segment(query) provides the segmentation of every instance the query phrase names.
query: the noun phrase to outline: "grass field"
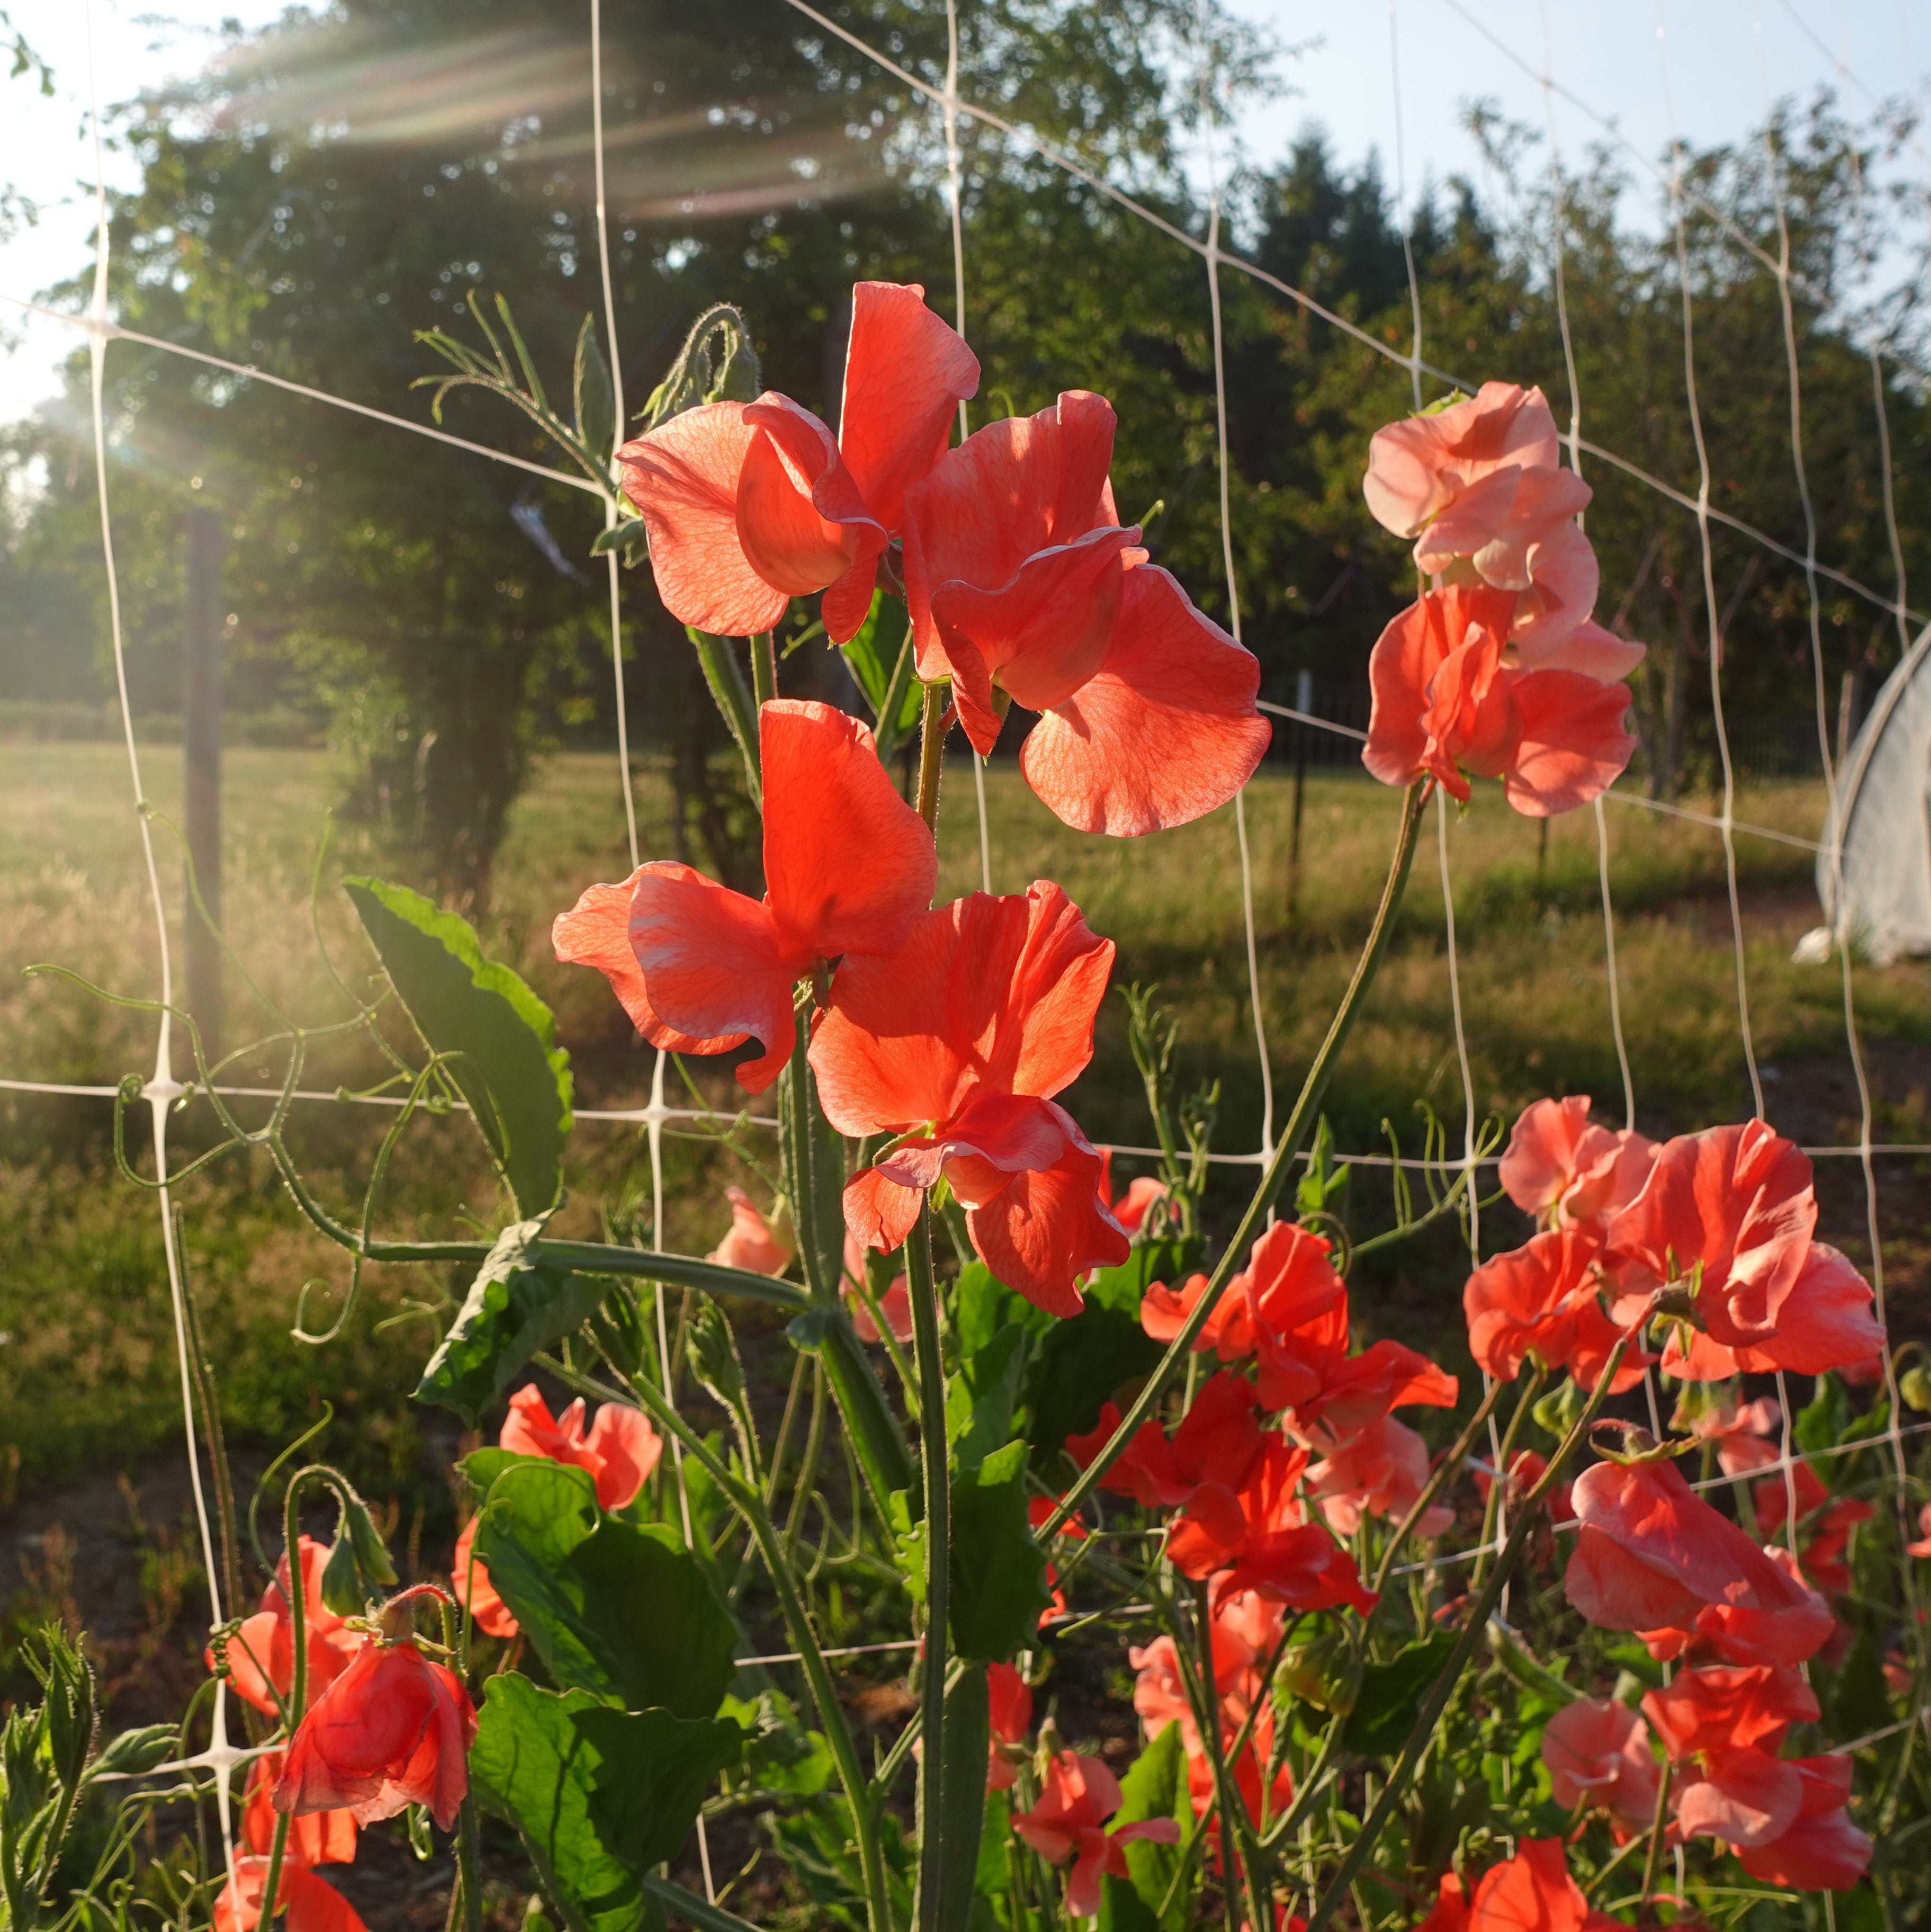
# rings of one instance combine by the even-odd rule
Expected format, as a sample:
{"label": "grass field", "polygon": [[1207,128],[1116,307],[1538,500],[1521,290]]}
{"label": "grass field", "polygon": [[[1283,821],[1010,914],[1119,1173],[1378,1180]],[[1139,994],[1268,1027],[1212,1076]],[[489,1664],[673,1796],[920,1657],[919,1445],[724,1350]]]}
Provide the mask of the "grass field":
{"label": "grass field", "polygon": [[[13,1094],[0,1107],[0,1496],[138,1458],[171,1439],[178,1412],[162,1256],[151,1202],[113,1173],[106,1102]],[[346,1280],[343,1258],[301,1226],[260,1156],[230,1159],[181,1190],[194,1292],[233,1432],[261,1445],[284,1442],[328,1400],[358,1420],[335,1447],[378,1495],[406,1491],[427,1461],[421,1419],[402,1399],[433,1336],[424,1276],[375,1270],[340,1342],[304,1350],[286,1332],[305,1283],[313,1321]],[[0,775],[0,1076],[96,1084],[152,1067],[154,1022],[21,968],[51,959],[132,996],[157,986],[151,918],[118,748],[75,743],[5,748]],[[1447,826],[1467,1039],[1477,1109],[1507,1116],[1539,1093],[1589,1092],[1620,1115],[1592,816],[1556,822],[1540,856],[1537,830],[1486,788],[1468,815]],[[1057,878],[1119,951],[1116,981],[1156,981],[1180,1017],[1186,1078],[1221,1081],[1220,1147],[1252,1149],[1261,1113],[1233,812],[1140,842],[1085,838],[1057,824],[1008,767],[988,776],[994,887]],[[1722,848],[1713,830],[1620,805],[1608,814],[1622,1002],[1640,1126],[1659,1134],[1748,1112]],[[1269,772],[1249,792],[1248,809],[1264,1019],[1280,1112],[1329,1020],[1378,894],[1399,807],[1394,794],[1353,775],[1309,778],[1297,916],[1286,908],[1291,783]],[[586,883],[625,872],[622,804],[608,757],[554,756],[516,809],[484,939],[552,1002],[586,1106],[640,1105],[651,1066],[598,976],[550,958],[548,923]],[[310,1022],[342,1012],[308,928],[307,883],[336,776],[326,753],[241,748],[228,758],[224,888],[228,932],[271,999]],[[1793,964],[1791,944],[1818,917],[1808,852],[1739,835],[1750,1015],[1774,1121],[1812,1144],[1849,1138],[1855,1120],[1838,969]],[[1418,1149],[1420,1102],[1462,1126],[1435,825],[1428,826],[1393,951],[1345,1062],[1329,1108],[1344,1148],[1385,1149],[1384,1118]],[[1856,970],[1858,1002],[1878,1088],[1879,1139],[1931,1142],[1931,970],[1912,962]],[[462,1209],[486,1222],[498,1213],[461,1121],[427,1124],[394,1169],[385,1225],[456,1233]],[[1363,1300],[1389,1330],[1453,1345],[1462,1267],[1450,1232],[1384,1256]],[[1918,1320],[1931,1251],[1931,1190],[1916,1161],[1883,1168],[1887,1257],[1900,1325]],[[1117,1000],[1103,1016],[1099,1054],[1069,1102],[1094,1139],[1138,1144],[1148,1130]],[[585,1122],[577,1131],[568,1224],[592,1232],[604,1203],[636,1195],[648,1174],[633,1128]],[[709,1141],[672,1145],[669,1243],[702,1252],[723,1230],[722,1184],[742,1170]],[[368,1110],[322,1103],[301,1114],[300,1146],[331,1198],[355,1202],[376,1130]],[[979,884],[973,787],[960,765],[942,800],[943,892]],[[1740,818],[1814,837],[1821,802],[1814,787],[1750,787]],[[1855,1252],[1867,1250],[1855,1162],[1835,1162],[1820,1179],[1827,1234]],[[663,776],[641,770],[635,792],[646,856],[672,851]],[[345,973],[369,964],[338,892],[321,903],[322,935]],[[178,759],[148,747],[149,790],[163,812],[178,798]],[[1365,1226],[1385,1214],[1385,1175],[1359,1174],[1351,1212]],[[338,832],[328,876],[377,863],[353,828]],[[178,902],[182,869],[169,833],[157,826],[165,889]],[[367,1064],[320,1060],[307,1084],[362,1077]],[[700,1070],[707,1096],[729,1108],[728,1079]],[[178,1129],[183,1151],[206,1143],[193,1117]]]}

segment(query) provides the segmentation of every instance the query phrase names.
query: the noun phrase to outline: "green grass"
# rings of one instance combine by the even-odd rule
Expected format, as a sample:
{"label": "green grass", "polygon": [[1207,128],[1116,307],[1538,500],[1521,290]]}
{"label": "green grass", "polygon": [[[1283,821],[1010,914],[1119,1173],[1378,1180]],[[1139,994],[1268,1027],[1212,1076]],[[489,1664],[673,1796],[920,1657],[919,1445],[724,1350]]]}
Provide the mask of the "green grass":
{"label": "green grass", "polygon": [[[0,1094],[0,1472],[31,1484],[88,1464],[130,1460],[171,1440],[178,1418],[167,1292],[154,1203],[114,1174],[103,1102]],[[151,907],[118,747],[64,743],[8,746],[0,778],[0,1075],[103,1084],[154,1065],[154,1021],[21,968],[52,959],[130,996],[157,988]],[[444,1282],[373,1269],[343,1342],[313,1352],[287,1337],[305,1283],[313,1322],[346,1288],[346,1261],[298,1222],[262,1156],[232,1157],[181,1191],[193,1283],[235,1435],[279,1444],[330,1401],[356,1414],[355,1451],[377,1493],[408,1489],[424,1444],[406,1403]],[[1618,1115],[1621,1090],[1610,1028],[1593,816],[1558,820],[1539,859],[1538,831],[1487,788],[1447,830],[1466,1035],[1477,1108],[1508,1115],[1539,1093],[1591,1091]],[[1116,982],[1157,981],[1181,1019],[1185,1077],[1222,1082],[1220,1146],[1251,1149],[1261,1118],[1234,812],[1137,842],[1084,838],[1058,826],[1008,767],[987,776],[994,887],[1056,878],[1119,950]],[[1614,806],[1608,818],[1623,1007],[1641,1124],[1651,1132],[1686,1129],[1747,1112],[1721,844],[1708,828]],[[1296,917],[1286,911],[1291,783],[1270,772],[1249,791],[1248,816],[1264,1009],[1279,1116],[1326,1027],[1368,924],[1399,808],[1395,795],[1354,775],[1309,778]],[[549,759],[514,814],[484,938],[555,1006],[584,1106],[625,1106],[646,1099],[650,1066],[598,977],[550,957],[549,922],[587,884],[627,870],[621,800],[610,758],[569,754]],[[240,747],[227,759],[224,893],[227,929],[270,999],[310,1022],[343,1012],[307,928],[308,876],[337,773],[325,752]],[[1417,1146],[1419,1101],[1460,1129],[1464,1102],[1452,1023],[1435,826],[1428,825],[1394,946],[1342,1066],[1329,1107],[1343,1147],[1378,1148],[1384,1118]],[[1740,836],[1749,994],[1760,1057],[1777,1072],[1772,1114],[1843,1049],[1839,972],[1791,963],[1791,944],[1817,916],[1808,853]],[[426,1124],[393,1172],[385,1224],[448,1234],[499,1211],[463,1122]],[[1860,1008],[1891,1120],[1922,1122],[1924,1100],[1906,1076],[1931,1039],[1931,976],[1912,963],[1857,972]],[[1093,1138],[1137,1144],[1149,1133],[1117,1000],[1103,1013],[1096,1060],[1069,1101]],[[631,1127],[586,1122],[578,1129],[565,1226],[593,1233],[602,1202],[648,1185],[641,1140]],[[667,1239],[702,1252],[723,1229],[722,1185],[743,1170],[712,1144],[671,1142]],[[346,1208],[358,1200],[376,1129],[367,1109],[322,1104],[303,1111],[296,1138],[325,1197]],[[1375,1276],[1390,1324],[1432,1330],[1458,1280],[1452,1237],[1396,1252]],[[955,760],[942,802],[943,892],[979,885],[976,814],[968,769]],[[1813,836],[1821,803],[1814,788],[1749,788],[1739,818]],[[635,789],[645,855],[673,851],[665,779],[646,769]],[[322,903],[323,938],[345,974],[370,963],[339,893]],[[167,812],[179,797],[178,757],[153,746],[142,752],[151,796]],[[331,874],[381,862],[355,827],[338,828]],[[178,927],[182,866],[171,834],[156,826],[161,880]],[[1825,1100],[1804,1114],[1806,1138],[1840,1138],[1849,1124]],[[1384,1212],[1384,1180],[1364,1172],[1354,1210],[1366,1225]],[[367,1061],[321,1056],[307,1084],[363,1077]],[[175,1129],[179,1152],[205,1144],[205,1123],[189,1117]],[[728,1078],[700,1070],[707,1094],[729,1108]],[[1219,1196],[1231,1213],[1240,1171],[1230,1171]]]}

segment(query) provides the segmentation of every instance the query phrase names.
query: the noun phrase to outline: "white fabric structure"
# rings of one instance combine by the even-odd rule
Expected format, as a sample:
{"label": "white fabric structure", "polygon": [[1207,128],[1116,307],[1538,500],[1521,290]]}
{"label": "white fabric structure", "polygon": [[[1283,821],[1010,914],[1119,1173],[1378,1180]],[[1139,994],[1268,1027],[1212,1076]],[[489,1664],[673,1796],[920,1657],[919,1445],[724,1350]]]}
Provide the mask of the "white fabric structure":
{"label": "white fabric structure", "polygon": [[1817,865],[1817,887],[1828,925],[1819,936],[1856,944],[1882,964],[1908,953],[1931,954],[1931,625],[1920,633],[1883,687],[1851,748],[1823,833]]}

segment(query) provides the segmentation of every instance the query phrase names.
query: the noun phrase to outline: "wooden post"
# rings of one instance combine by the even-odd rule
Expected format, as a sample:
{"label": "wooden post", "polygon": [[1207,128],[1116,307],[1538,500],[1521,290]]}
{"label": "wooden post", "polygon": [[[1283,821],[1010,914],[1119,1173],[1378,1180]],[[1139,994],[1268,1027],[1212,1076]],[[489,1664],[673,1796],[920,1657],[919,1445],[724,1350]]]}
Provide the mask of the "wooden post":
{"label": "wooden post", "polygon": [[[184,832],[190,864],[209,919],[218,926],[221,919],[220,819],[223,530],[219,514],[211,509],[199,508],[189,511],[186,521],[186,592],[184,637],[183,736],[184,766]],[[205,1050],[211,1063],[220,1056],[223,1020],[221,954],[214,934],[189,899],[184,921],[187,1004],[201,1030]]]}
{"label": "wooden post", "polygon": [[[1295,766],[1287,912],[1290,926],[1296,916],[1307,751],[1310,727],[1302,719],[1295,720]],[[1311,670],[1303,668],[1297,673],[1295,708],[1302,713],[1312,715],[1312,680]]]}

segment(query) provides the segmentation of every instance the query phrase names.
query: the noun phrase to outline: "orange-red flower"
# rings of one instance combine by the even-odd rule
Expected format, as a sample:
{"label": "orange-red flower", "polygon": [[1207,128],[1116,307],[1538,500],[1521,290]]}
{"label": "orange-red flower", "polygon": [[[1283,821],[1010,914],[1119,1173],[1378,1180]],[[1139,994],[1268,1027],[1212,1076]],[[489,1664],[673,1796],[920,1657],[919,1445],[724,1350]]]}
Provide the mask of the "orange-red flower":
{"label": "orange-red flower", "polygon": [[745,1191],[734,1186],[727,1188],[727,1199],[733,1213],[730,1228],[705,1259],[718,1264],[775,1276],[781,1276],[790,1263],[793,1249],[774,1230],[764,1215]]}
{"label": "orange-red flower", "polygon": [[[1465,1286],[1463,1299],[1471,1354],[1486,1372],[1500,1380],[1513,1380],[1531,1354],[1548,1370],[1567,1370],[1580,1385],[1593,1388],[1623,1334],[1603,1307],[1598,1270],[1602,1238],[1587,1226],[1574,1223],[1547,1228],[1520,1248],[1493,1257],[1473,1271]],[[1610,1387],[1621,1394],[1640,1381],[1652,1358],[1634,1346],[1627,1350]]]}
{"label": "orange-red flower", "polygon": [[1024,1758],[1024,1742],[1031,1724],[1033,1702],[1031,1690],[1021,1672],[1011,1664],[995,1660],[988,1666],[989,1730],[987,1792],[1009,1789],[1016,1780],[1018,1762]]}
{"label": "orange-red flower", "polygon": [[808,1049],[826,1118],[844,1135],[899,1136],[883,1159],[847,1182],[843,1199],[847,1230],[860,1244],[889,1252],[905,1240],[917,1218],[922,1194],[943,1179],[963,1207],[973,1246],[997,1278],[1051,1314],[1072,1315],[1082,1306],[1078,1282],[1090,1270],[1124,1261],[1129,1243],[1097,1195],[1100,1160],[1072,1118],[1051,1099],[1078,1076],[1091,1056],[1093,1019],[1111,968],[1113,945],[1096,937],[1059,886],[1042,882],[1022,896],[976,894],[919,916],[895,953],[846,959]]}
{"label": "orange-red flower", "polygon": [[1519,602],[1514,592],[1456,585],[1427,592],[1390,622],[1372,650],[1369,666],[1373,701],[1363,764],[1384,783],[1405,786],[1429,773],[1459,801],[1471,797],[1470,776],[1502,778],[1508,803],[1523,814],[1542,818],[1573,810],[1606,791],[1624,770],[1637,741],[1622,728],[1630,694],[1624,686],[1555,661],[1527,670],[1504,656]]}
{"label": "orange-red flower", "polygon": [[840,957],[894,953],[930,902],[937,873],[931,832],[894,788],[866,727],[826,704],[775,699],[760,707],[759,730],[763,793],[763,863],[768,890],[761,901],[731,890],[679,862],[649,861],[620,885],[592,885],[552,928],[556,957],[602,970],[639,1031],[659,1048],[681,1053],[722,1053],[756,1038],[764,1051],[736,1068],[739,1082],[753,1094],[767,1088],[789,1059],[795,1042],[795,982]]}
{"label": "orange-red flower", "polygon": [[1752,1648],[1762,1660],[1794,1664],[1813,1654],[1829,1635],[1833,1619],[1821,1598],[1738,1526],[1696,1497],[1674,1464],[1654,1462],[1627,1466],[1607,1461],[1591,1466],[1576,1482],[1572,1496],[1579,1527],[1564,1581],[1570,1602],[1588,1620],[1603,1628],[1644,1632],[1678,1631]]}
{"label": "orange-red flower", "polygon": [[1171,1818],[1147,1820],[1105,1830],[1104,1822],[1119,1809],[1122,1799],[1118,1783],[1099,1759],[1069,1750],[1056,1754],[1047,1769],[1043,1794],[1032,1810],[1014,1817],[1013,1828],[1050,1864],[1072,1863],[1067,1890],[1067,1910],[1072,1917],[1090,1917],[1099,1910],[1103,1876],[1128,1876],[1124,1846],[1133,1839],[1170,1844],[1179,1842],[1180,1826]]}
{"label": "orange-red flower", "polygon": [[1805,1891],[1851,1889],[1868,1869],[1874,1845],[1870,1837],[1850,1821],[1847,1808],[1855,1766],[1849,1753],[1787,1761],[1800,1780],[1800,1798],[1795,1818],[1780,1835],[1768,1843],[1737,1847],[1738,1859],[1748,1874],[1763,1882]]}
{"label": "orange-red flower", "polygon": [[1723,1473],[1734,1477],[1766,1466],[1777,1460],[1777,1446],[1768,1438],[1779,1429],[1783,1411],[1776,1396],[1766,1396],[1740,1403],[1733,1394],[1724,1393],[1698,1402],[1687,1391],[1672,1418],[1672,1427],[1684,1429],[1696,1440],[1713,1445]]}
{"label": "orange-red flower", "polygon": [[[276,1693],[285,1696],[292,1689],[294,1656],[289,1599],[289,1568],[286,1552],[277,1567],[275,1579],[264,1592],[258,1612],[242,1621],[226,1646],[229,1680],[238,1696],[270,1718],[281,1714]],[[360,1636],[345,1628],[343,1618],[322,1604],[320,1578],[331,1551],[305,1536],[299,1538],[299,1554],[303,1581],[305,1648],[307,1653],[307,1692],[311,1698],[339,1676],[362,1642]],[[207,1654],[210,1669],[214,1663],[211,1650]]]}
{"label": "orange-red flower", "polygon": [[413,1803],[425,1805],[442,1829],[451,1829],[467,1789],[466,1752],[475,1734],[477,1714],[460,1677],[425,1657],[412,1640],[367,1643],[307,1709],[289,1748],[273,1801],[277,1811],[296,1815],[346,1808],[360,1825],[395,1816]]}
{"label": "orange-red flower", "polygon": [[1654,1158],[1655,1144],[1632,1130],[1612,1130],[1591,1122],[1588,1096],[1534,1101],[1519,1116],[1498,1167],[1498,1178],[1512,1202],[1548,1227],[1578,1224],[1598,1228],[1639,1192]]}
{"label": "orange-red flower", "polygon": [[1443,1875],[1435,1906],[1416,1928],[1416,1932],[1619,1932],[1619,1922],[1591,1909],[1568,1870],[1562,1842],[1558,1839],[1520,1840],[1516,1856],[1489,1868],[1471,1892],[1453,1871]]}
{"label": "orange-red flower", "polygon": [[[574,1400],[559,1419],[553,1418],[538,1386],[529,1383],[513,1394],[498,1442],[504,1449],[583,1468],[593,1478],[600,1508],[621,1509],[633,1500],[661,1456],[662,1440],[643,1412],[622,1402],[604,1403],[586,1432],[583,1399]],[[466,1606],[476,1625],[488,1634],[505,1640],[518,1634],[517,1620],[491,1582],[486,1568],[473,1554],[477,1521],[472,1518],[459,1537],[452,1562],[451,1580],[457,1599]]]}
{"label": "orange-red flower", "polygon": [[1037,415],[987,424],[945,455],[906,497],[905,580],[920,673],[928,682],[949,678],[961,724],[976,751],[990,752],[1010,701],[1044,714],[1021,748],[1021,767],[1033,790],[1065,822],[1085,830],[1129,836],[1186,823],[1225,802],[1249,776],[1267,746],[1271,728],[1255,710],[1259,668],[1253,656],[1197,610],[1171,575],[1147,562],[1137,530],[1119,527],[1108,476],[1116,419],[1104,398],[1071,391]]}
{"label": "orange-red flower", "polygon": [[1752,1494],[1759,1530],[1768,1538],[1780,1541],[1789,1516],[1792,1490],[1800,1532],[1801,1563],[1807,1576],[1821,1589],[1840,1594],[1850,1592],[1852,1580],[1846,1556],[1851,1534],[1858,1524],[1871,1519],[1876,1512],[1871,1502],[1855,1497],[1832,1495],[1812,1465],[1806,1460],[1795,1466],[1788,1486],[1782,1473],[1765,1476],[1753,1485]]}
{"label": "orange-red flower", "polygon": [[[1263,1445],[1264,1435],[1255,1414],[1256,1400],[1252,1385],[1240,1376],[1222,1371],[1202,1383],[1170,1441],[1156,1420],[1144,1423],[1102,1478],[1099,1487],[1133,1497],[1147,1509],[1159,1509],[1186,1504],[1205,1488],[1225,1491],[1231,1502]],[[1066,1451],[1082,1468],[1091,1462],[1108,1440],[1122,1419],[1116,1405],[1105,1402],[1093,1431],[1066,1437]]]}
{"label": "orange-red flower", "polygon": [[[847,1230],[844,1245],[842,1294],[855,1330],[862,1341],[876,1343],[882,1339],[880,1329],[857,1288],[865,1276],[865,1250]],[[903,1273],[893,1278],[878,1300],[879,1310],[894,1340],[902,1345],[912,1340],[913,1328],[907,1277]]]}
{"label": "orange-red flower", "polygon": [[[362,1922],[338,1892],[312,1873],[316,1866],[352,1862],[355,1856],[358,1825],[349,1810],[337,1810],[311,1814],[292,1820],[286,1841],[278,1900],[292,1932],[361,1932]],[[216,1932],[251,1932],[259,1919],[275,1826],[271,1792],[281,1773],[282,1754],[269,1752],[252,1764],[233,1876],[217,1898],[213,1911]]]}
{"label": "orange-red flower", "polygon": [[[1324,1521],[1339,1536],[1352,1536],[1369,1516],[1404,1519],[1418,1500],[1429,1476],[1429,1461],[1426,1445],[1415,1432],[1387,1414],[1381,1414],[1339,1438],[1324,1458],[1307,1471],[1308,1492],[1317,1499]],[[1438,1504],[1423,1512],[1416,1525],[1416,1533],[1425,1538],[1438,1535],[1453,1522],[1453,1509]]]}
{"label": "orange-red flower", "polygon": [[1550,1774],[1552,1795],[1557,1804],[1569,1810],[1583,1802],[1609,1814],[1619,1842],[1650,1826],[1654,1817],[1660,1773],[1651,1750],[1649,1729],[1639,1714],[1618,1701],[1579,1698],[1552,1715],[1545,1726],[1540,1754]]}
{"label": "orange-red flower", "polygon": [[906,491],[944,452],[958,402],[976,393],[979,365],[961,338],[925,305],[922,286],[862,281],[855,285],[838,434],[787,397],[769,391],[750,404],[727,401],[688,410],[617,452],[625,490],[646,524],[659,597],[677,621],[716,634],[744,636],[772,628],[793,598],[826,590],[823,614],[829,635],[841,644],[857,633],[870,608],[879,556],[901,526]]}
{"label": "orange-red flower", "polygon": [[1131,1237],[1139,1232],[1155,1208],[1168,1198],[1169,1189],[1156,1178],[1144,1175],[1136,1177],[1129,1184],[1124,1196],[1116,1199],[1112,1191],[1111,1156],[1110,1150],[1101,1150],[1100,1201]]}

